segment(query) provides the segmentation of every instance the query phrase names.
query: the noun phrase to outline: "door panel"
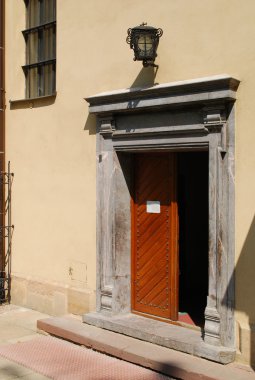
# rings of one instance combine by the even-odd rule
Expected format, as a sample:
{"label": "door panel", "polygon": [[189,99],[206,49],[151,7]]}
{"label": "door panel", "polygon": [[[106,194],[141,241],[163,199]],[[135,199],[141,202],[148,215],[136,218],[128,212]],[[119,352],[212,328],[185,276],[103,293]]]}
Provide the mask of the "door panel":
{"label": "door panel", "polygon": [[139,154],[135,155],[134,186],[134,198],[132,204],[132,307],[134,311],[140,312],[177,321],[178,313],[178,246],[177,242],[178,238],[178,221],[176,197],[176,157],[174,153],[156,153],[154,154]]}

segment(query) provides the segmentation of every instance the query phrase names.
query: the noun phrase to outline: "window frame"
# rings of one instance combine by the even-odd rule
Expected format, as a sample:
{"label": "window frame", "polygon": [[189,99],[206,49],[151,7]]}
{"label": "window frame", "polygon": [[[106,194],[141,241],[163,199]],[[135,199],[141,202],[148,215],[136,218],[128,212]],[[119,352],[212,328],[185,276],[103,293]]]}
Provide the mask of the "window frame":
{"label": "window frame", "polygon": [[[38,25],[30,26],[31,18],[30,0],[24,0],[26,8],[26,22],[27,28],[22,31],[26,45],[26,64],[22,66],[25,75],[26,85],[26,91],[25,95],[26,99],[54,95],[56,94],[56,0],[53,0],[53,6],[52,21],[42,22],[44,17],[43,6],[45,0],[38,0],[37,15],[38,21]],[[52,30],[52,57],[45,59],[45,50],[46,40],[43,35],[45,30],[50,29]],[[37,58],[35,62],[30,63],[31,52],[31,48],[29,45],[29,37],[33,33],[37,33],[37,49],[36,54]],[[33,94],[31,81],[30,74],[34,68],[37,68],[35,87],[36,94]],[[50,90],[45,95],[45,86],[47,75],[50,80]],[[51,67],[50,74],[45,74],[45,67]],[[51,75],[51,78],[48,76]]]}

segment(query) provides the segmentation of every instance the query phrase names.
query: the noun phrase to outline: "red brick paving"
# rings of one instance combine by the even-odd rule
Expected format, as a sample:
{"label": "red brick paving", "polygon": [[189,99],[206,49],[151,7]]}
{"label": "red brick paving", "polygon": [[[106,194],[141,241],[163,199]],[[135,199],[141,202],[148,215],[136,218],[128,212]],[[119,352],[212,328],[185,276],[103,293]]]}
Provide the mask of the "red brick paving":
{"label": "red brick paving", "polygon": [[0,347],[0,355],[7,359],[14,361],[43,375],[56,380],[166,380],[171,378],[138,366],[94,351],[83,347],[77,346],[69,342],[52,337],[47,336],[33,339],[29,341],[13,344],[4,345]]}

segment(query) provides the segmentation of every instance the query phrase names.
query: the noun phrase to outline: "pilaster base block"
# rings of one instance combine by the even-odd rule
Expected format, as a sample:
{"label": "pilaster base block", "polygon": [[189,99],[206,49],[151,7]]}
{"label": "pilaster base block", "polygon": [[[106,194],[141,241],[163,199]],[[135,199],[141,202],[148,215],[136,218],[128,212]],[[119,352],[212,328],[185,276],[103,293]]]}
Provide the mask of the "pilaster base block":
{"label": "pilaster base block", "polygon": [[217,346],[220,346],[221,342],[220,341],[220,317],[218,312],[215,308],[211,307],[207,307],[205,311],[205,322],[204,335],[204,339],[205,343]]}
{"label": "pilaster base block", "polygon": [[101,297],[101,309],[109,311],[113,310],[112,309],[112,296],[108,294],[102,294]]}

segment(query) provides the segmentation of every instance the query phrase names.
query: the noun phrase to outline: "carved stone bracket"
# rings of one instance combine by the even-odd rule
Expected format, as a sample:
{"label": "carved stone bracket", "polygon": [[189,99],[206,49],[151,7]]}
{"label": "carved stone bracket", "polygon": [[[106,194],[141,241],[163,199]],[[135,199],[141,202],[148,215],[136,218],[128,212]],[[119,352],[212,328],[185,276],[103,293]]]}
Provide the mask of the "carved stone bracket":
{"label": "carved stone bracket", "polygon": [[222,111],[224,110],[224,106],[212,106],[210,107],[205,107],[203,108],[204,116],[204,124],[208,126],[219,126],[221,125],[226,121],[224,113]]}
{"label": "carved stone bracket", "polygon": [[99,118],[100,132],[101,135],[106,136],[112,136],[112,135],[115,130],[115,121],[113,117],[109,116],[103,118]]}
{"label": "carved stone bracket", "polygon": [[204,127],[207,129],[208,133],[220,133],[221,138],[220,138],[219,142],[219,146],[222,153],[226,153],[227,149],[226,126],[226,116],[225,107],[222,105],[215,106],[217,105],[213,106],[203,108],[203,117]]}

